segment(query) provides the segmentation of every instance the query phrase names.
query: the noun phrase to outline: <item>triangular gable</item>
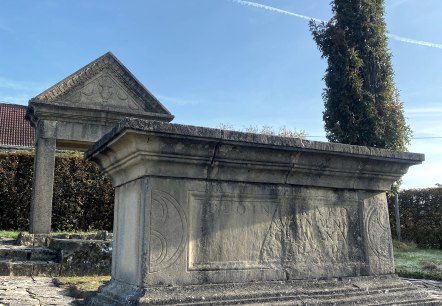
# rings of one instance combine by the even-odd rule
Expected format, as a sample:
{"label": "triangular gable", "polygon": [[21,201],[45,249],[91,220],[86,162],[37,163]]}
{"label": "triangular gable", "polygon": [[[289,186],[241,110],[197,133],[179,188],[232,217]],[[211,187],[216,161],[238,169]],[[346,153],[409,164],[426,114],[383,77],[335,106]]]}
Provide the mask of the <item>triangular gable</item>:
{"label": "triangular gable", "polygon": [[102,109],[108,111],[139,113],[157,113],[173,117],[169,111],[143,86],[121,62],[110,52],[108,52],[37,96],[29,101],[32,103],[39,103],[81,108]]}

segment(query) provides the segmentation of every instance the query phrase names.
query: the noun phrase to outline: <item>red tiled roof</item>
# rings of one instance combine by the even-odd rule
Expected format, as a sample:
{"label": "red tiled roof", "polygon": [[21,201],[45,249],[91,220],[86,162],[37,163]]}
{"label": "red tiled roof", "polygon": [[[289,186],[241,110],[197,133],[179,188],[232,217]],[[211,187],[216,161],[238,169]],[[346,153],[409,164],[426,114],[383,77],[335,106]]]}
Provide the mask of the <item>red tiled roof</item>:
{"label": "red tiled roof", "polygon": [[29,147],[34,146],[35,134],[35,129],[31,125],[29,121],[25,120],[25,116],[27,107],[22,105],[11,104],[5,103],[0,103],[0,146],[16,146]]}

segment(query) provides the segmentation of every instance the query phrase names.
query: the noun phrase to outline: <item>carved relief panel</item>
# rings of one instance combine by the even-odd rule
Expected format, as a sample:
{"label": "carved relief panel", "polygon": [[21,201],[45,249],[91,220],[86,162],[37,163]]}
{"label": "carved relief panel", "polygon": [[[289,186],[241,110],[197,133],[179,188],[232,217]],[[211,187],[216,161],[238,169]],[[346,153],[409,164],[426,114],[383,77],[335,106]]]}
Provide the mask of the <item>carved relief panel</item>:
{"label": "carved relief panel", "polygon": [[275,197],[254,195],[239,196],[235,194],[218,194],[207,196],[203,193],[190,193],[189,198],[190,209],[189,248],[188,254],[189,258],[188,270],[211,270],[267,268],[262,262],[262,255],[265,239],[279,204]]}
{"label": "carved relief panel", "polygon": [[141,109],[137,102],[123,88],[119,83],[111,74],[104,72],[84,84],[82,88],[78,89],[71,93],[69,93],[65,99],[68,103],[75,104],[91,105],[100,106],[110,108],[137,110]]}
{"label": "carved relief panel", "polygon": [[209,196],[194,192],[189,194],[189,236],[188,269],[214,271],[218,270],[259,269],[290,269],[302,266],[327,264],[332,265],[359,261],[361,256],[360,231],[358,216],[357,197],[335,197],[330,194],[323,196],[318,195],[282,197],[248,194],[213,194]]}

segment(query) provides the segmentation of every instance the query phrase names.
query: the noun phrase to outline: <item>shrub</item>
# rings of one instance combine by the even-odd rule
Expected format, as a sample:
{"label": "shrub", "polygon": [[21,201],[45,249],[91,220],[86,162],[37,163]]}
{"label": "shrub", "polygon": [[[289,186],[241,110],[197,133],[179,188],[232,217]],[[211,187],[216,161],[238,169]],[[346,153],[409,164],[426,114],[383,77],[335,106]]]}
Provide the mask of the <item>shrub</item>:
{"label": "shrub", "polygon": [[[410,241],[414,241],[418,246],[426,248],[437,248],[442,249],[442,188],[429,188],[427,189],[413,189],[401,191],[399,195],[400,218],[401,224],[401,235],[403,240]],[[394,203],[393,199],[389,199],[390,222],[393,235],[394,237],[396,232],[394,210]]]}
{"label": "shrub", "polygon": [[[114,191],[109,180],[101,175],[95,164],[85,161],[79,153],[63,153],[57,153],[55,167],[53,204],[52,223],[52,230],[58,231],[112,230],[113,214]],[[6,229],[27,230],[29,226],[29,218],[32,186],[33,164],[33,151],[2,151],[0,155],[0,229]]]}
{"label": "shrub", "polygon": [[279,128],[279,132],[275,132],[272,126],[263,125],[261,128],[252,125],[241,129],[236,129],[233,125],[227,124],[222,123],[217,126],[218,129],[224,130],[228,130],[242,132],[260,134],[272,136],[276,135],[281,137],[292,138],[298,138],[305,139],[306,135],[305,131],[301,130],[302,131],[291,130],[283,126]]}

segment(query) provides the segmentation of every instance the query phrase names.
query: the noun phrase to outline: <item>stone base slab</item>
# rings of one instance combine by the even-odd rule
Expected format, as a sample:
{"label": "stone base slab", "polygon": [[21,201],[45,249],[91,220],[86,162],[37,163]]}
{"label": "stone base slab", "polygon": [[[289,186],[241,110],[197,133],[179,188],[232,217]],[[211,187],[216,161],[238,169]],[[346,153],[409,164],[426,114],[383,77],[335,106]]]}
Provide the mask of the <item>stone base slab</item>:
{"label": "stone base slab", "polygon": [[104,288],[94,297],[88,301],[88,305],[442,305],[442,299],[430,291],[427,291],[393,275],[375,277],[359,277],[324,280],[302,280],[286,282],[266,282],[200,285],[193,286],[171,287],[150,287],[145,289],[144,294],[138,289],[114,281]]}

